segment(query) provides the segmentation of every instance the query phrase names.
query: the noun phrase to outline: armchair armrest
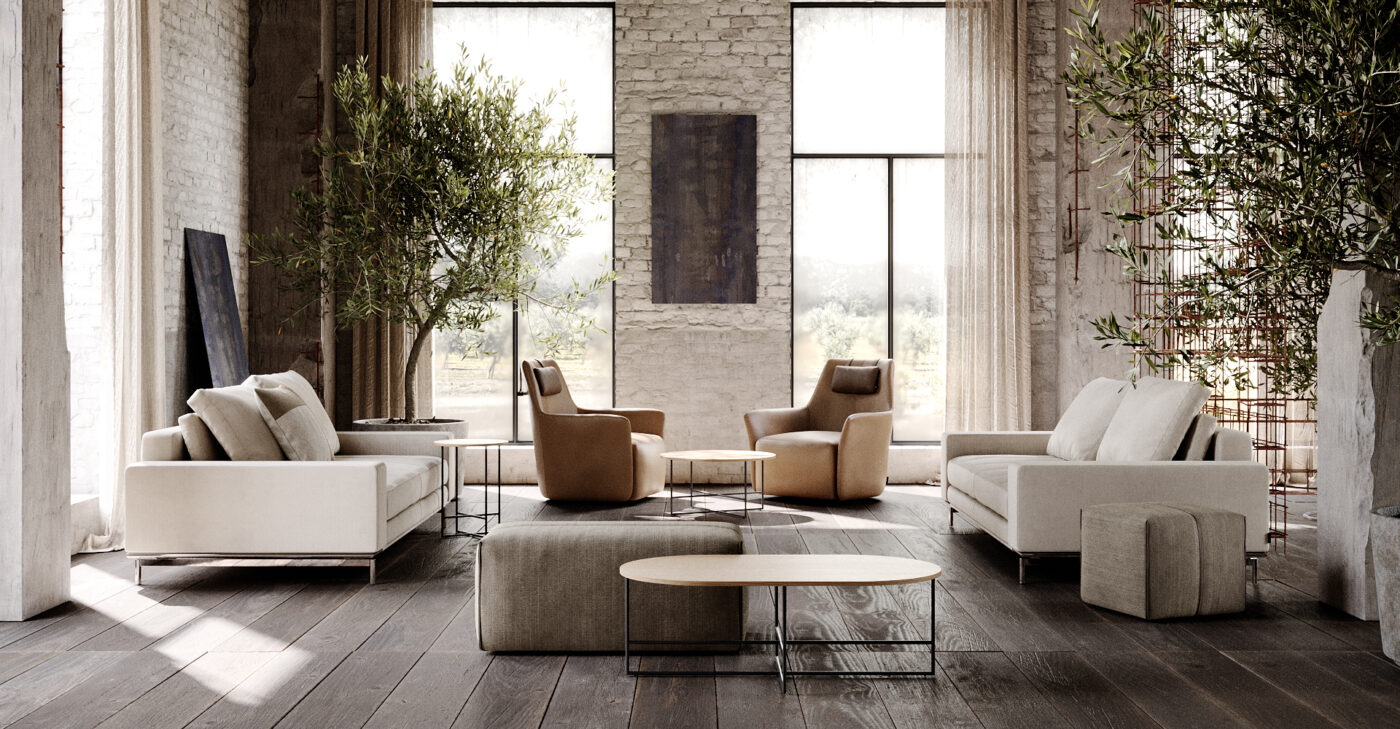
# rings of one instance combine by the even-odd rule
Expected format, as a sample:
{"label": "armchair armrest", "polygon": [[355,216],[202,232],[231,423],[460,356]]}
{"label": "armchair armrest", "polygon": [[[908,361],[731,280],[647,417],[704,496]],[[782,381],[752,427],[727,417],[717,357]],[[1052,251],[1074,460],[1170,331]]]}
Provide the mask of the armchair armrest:
{"label": "armchair armrest", "polygon": [[632,427],[627,416],[608,414],[536,414],[534,424],[536,439],[535,455],[541,481],[549,481],[553,484],[586,484],[588,490],[577,494],[559,493],[558,486],[550,486],[555,492],[549,497],[567,500],[598,500],[603,490],[616,491],[615,495],[602,494],[603,498],[625,501],[631,496],[633,459],[631,437]]}
{"label": "armchair armrest", "polygon": [[752,411],[745,414],[744,419],[750,442],[750,449],[754,448],[758,440],[769,435],[788,432],[807,430],[809,422],[807,407],[790,408],[764,409]]}
{"label": "armchair armrest", "polygon": [[1246,519],[1246,551],[1257,552],[1267,551],[1269,471],[1265,465],[1250,461],[1163,461],[1122,463],[1067,462],[1012,464],[1008,474],[1008,532],[1013,549],[1029,552],[1079,552],[1079,511],[1094,504],[1132,502],[1181,502],[1223,509],[1243,514]]}
{"label": "armchair armrest", "polygon": [[636,408],[592,409],[579,408],[579,414],[616,415],[624,417],[629,421],[632,432],[653,434],[659,436],[663,436],[665,416],[663,411],[658,409]]}
{"label": "armchair armrest", "polygon": [[843,424],[838,449],[836,486],[838,499],[857,498],[876,495],[883,489],[888,473],[889,448],[892,436],[893,414],[889,411],[851,414]]}
{"label": "armchair armrest", "polygon": [[439,456],[440,450],[438,446],[433,445],[434,441],[446,439],[453,437],[451,433],[446,431],[341,431],[336,433],[342,445],[338,455],[398,455]]}

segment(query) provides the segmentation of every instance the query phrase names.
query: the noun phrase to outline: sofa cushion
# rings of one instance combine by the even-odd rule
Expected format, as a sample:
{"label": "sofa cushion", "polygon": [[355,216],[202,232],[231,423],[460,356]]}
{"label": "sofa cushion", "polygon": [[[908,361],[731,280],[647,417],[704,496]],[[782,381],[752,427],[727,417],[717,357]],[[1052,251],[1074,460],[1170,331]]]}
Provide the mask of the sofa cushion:
{"label": "sofa cushion", "polygon": [[232,386],[197,390],[186,402],[207,426],[232,461],[250,461],[285,460],[283,451],[262,416],[256,395],[251,387]]}
{"label": "sofa cushion", "polygon": [[1125,395],[1103,436],[1096,460],[1118,462],[1151,461],[1169,460],[1174,456],[1184,439],[1192,420],[1208,400],[1211,391],[1196,383],[1148,377],[1139,379]]}
{"label": "sofa cushion", "polygon": [[199,416],[193,413],[188,413],[179,417],[177,421],[190,461],[199,461],[229,460],[228,456],[219,445],[217,441],[204,422]]}
{"label": "sofa cushion", "polygon": [[997,455],[960,456],[949,461],[944,478],[947,485],[958,489],[1004,518],[1007,514],[1009,470],[1012,465],[1030,463],[1058,463],[1062,460],[1053,456],[1023,455]]}
{"label": "sofa cushion", "polygon": [[1179,447],[1173,460],[1201,461],[1205,460],[1211,442],[1217,430],[1217,421],[1215,417],[1203,413],[1197,415],[1192,421],[1186,436]]}
{"label": "sofa cushion", "polygon": [[1130,385],[1125,381],[1108,378],[1097,378],[1084,386],[1058,421],[1046,447],[1046,454],[1066,460],[1075,461],[1094,460],[1105,432],[1118,407]]}
{"label": "sofa cushion", "polygon": [[313,386],[305,377],[293,370],[281,373],[252,375],[242,384],[249,386],[268,388],[284,386],[290,389],[310,407],[310,412],[317,429],[328,442],[332,454],[340,452],[340,444],[336,430]]}
{"label": "sofa cushion", "polygon": [[797,431],[766,436],[756,441],[756,450],[771,452],[777,457],[764,462],[763,467],[764,478],[778,483],[803,485],[802,495],[811,498],[837,498],[835,477],[839,444],[841,435],[839,431]]}
{"label": "sofa cushion", "polygon": [[289,459],[303,461],[326,461],[332,459],[333,453],[320,428],[310,406],[288,387],[279,386],[274,388],[254,387],[254,392],[258,399],[261,416],[272,432],[283,452]]}
{"label": "sofa cushion", "polygon": [[358,455],[354,456],[336,456],[334,460],[363,460],[384,462],[386,469],[385,489],[386,493],[386,519],[390,519],[403,512],[423,498],[433,493],[442,483],[439,458],[434,456],[382,455]]}
{"label": "sofa cushion", "polygon": [[534,372],[541,396],[547,396],[555,395],[563,391],[563,381],[562,374],[556,366],[537,367]]}
{"label": "sofa cushion", "polygon": [[832,391],[837,393],[866,395],[875,393],[879,391],[879,379],[880,371],[878,366],[845,366],[839,365],[834,368],[831,384]]}

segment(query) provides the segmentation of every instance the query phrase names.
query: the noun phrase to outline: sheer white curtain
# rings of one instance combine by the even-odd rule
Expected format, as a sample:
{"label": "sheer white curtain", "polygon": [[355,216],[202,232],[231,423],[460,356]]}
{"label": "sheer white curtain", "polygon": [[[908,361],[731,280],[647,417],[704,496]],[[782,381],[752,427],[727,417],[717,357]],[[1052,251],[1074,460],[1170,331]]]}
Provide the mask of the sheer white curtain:
{"label": "sheer white curtain", "polygon": [[956,0],[947,5],[947,246],[946,261],[948,304],[947,430],[1006,430],[1030,427],[1029,257],[1027,247],[1026,152],[1027,0]]}
{"label": "sheer white curtain", "polygon": [[[111,109],[107,134],[111,148],[110,167],[105,171],[111,203],[106,214],[101,276],[104,293],[104,346],[111,360],[93,365],[112,368],[113,406],[110,462],[92,476],[99,480],[104,532],[85,536],[80,551],[106,551],[124,548],[125,531],[124,469],[128,463],[139,460],[142,433],[163,426],[169,410],[165,380],[165,335],[160,319],[163,311],[164,255],[162,199],[159,28],[159,0],[111,0],[109,27]],[[73,448],[91,446],[74,441]]]}

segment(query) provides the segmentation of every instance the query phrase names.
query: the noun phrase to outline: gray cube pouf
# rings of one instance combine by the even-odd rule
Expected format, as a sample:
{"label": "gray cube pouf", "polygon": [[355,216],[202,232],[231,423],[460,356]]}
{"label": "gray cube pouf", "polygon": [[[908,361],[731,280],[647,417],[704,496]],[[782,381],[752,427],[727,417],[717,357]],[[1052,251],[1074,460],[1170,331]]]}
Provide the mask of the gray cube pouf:
{"label": "gray cube pouf", "polygon": [[[617,569],[627,561],[660,556],[691,554],[742,554],[742,532],[735,524],[716,522],[518,522],[495,528],[479,543],[476,564],[476,613],[479,642],[482,650],[552,652],[621,651],[624,637],[623,581]],[[744,618],[743,588],[693,588],[634,583],[631,592],[632,638],[638,640],[736,640],[743,637]]]}
{"label": "gray cube pouf", "polygon": [[1081,599],[1086,603],[1146,619],[1157,619],[1240,612],[1245,609],[1245,518],[1242,514],[1195,505],[1172,503],[1133,503],[1093,505],[1081,511]]}

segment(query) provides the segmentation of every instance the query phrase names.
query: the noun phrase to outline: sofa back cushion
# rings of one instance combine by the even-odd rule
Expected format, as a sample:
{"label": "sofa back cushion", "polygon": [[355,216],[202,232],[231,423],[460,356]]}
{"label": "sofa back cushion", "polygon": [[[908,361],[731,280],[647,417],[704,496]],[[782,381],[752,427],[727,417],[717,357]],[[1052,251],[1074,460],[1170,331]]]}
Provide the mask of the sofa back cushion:
{"label": "sofa back cushion", "polygon": [[204,422],[197,414],[187,413],[178,418],[178,424],[190,461],[198,461],[229,460],[229,458]]}
{"label": "sofa back cushion", "polygon": [[1104,435],[1097,453],[1097,460],[1115,462],[1172,460],[1184,440],[1192,421],[1209,398],[1210,390],[1198,384],[1152,377],[1141,378],[1127,390]]}
{"label": "sofa back cushion", "polygon": [[310,407],[308,413],[316,429],[327,442],[332,454],[340,452],[339,439],[334,425],[311,383],[300,374],[294,371],[273,374],[253,375],[243,382],[244,386],[266,388],[287,387]]}
{"label": "sofa back cushion", "polygon": [[1079,461],[1094,460],[1106,431],[1126,392],[1131,386],[1128,382],[1109,378],[1097,378],[1086,385],[1077,395],[1058,422],[1047,443],[1046,454],[1066,460]]}
{"label": "sofa back cushion", "polygon": [[261,416],[276,440],[283,453],[291,460],[310,461],[332,460],[333,454],[319,427],[319,423],[312,412],[313,408],[288,387],[281,386],[274,388],[254,388],[258,401]]}
{"label": "sofa back cushion", "polygon": [[253,388],[241,386],[197,390],[186,402],[207,426],[231,460],[238,461],[252,460],[256,461],[285,460],[282,449],[261,415],[257,397]]}

